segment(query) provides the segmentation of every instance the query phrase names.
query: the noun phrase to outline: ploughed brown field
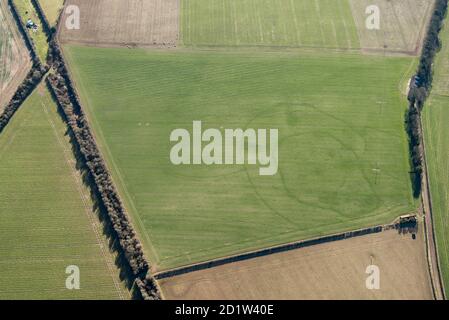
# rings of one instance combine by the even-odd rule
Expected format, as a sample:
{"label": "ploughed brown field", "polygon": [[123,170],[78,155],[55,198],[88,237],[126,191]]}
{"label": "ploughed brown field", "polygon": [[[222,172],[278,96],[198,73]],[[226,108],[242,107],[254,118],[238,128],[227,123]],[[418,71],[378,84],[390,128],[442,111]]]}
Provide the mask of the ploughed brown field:
{"label": "ploughed brown field", "polygon": [[77,0],[68,0],[65,5],[75,5],[79,7],[80,11],[80,30],[69,30],[65,25],[64,15],[60,28],[60,40],[64,43],[79,43],[102,46],[147,46],[168,47],[176,45],[178,38],[179,0],[97,0],[93,1]]}
{"label": "ploughed brown field", "polygon": [[[423,230],[421,225],[415,240],[410,234],[400,235],[396,230],[392,230],[366,236],[308,247],[234,263],[161,280],[160,282],[165,298],[170,299],[433,299],[430,285],[426,260]],[[366,280],[369,274],[365,273],[368,265],[377,265],[380,271],[380,290],[370,290],[366,288]]]}

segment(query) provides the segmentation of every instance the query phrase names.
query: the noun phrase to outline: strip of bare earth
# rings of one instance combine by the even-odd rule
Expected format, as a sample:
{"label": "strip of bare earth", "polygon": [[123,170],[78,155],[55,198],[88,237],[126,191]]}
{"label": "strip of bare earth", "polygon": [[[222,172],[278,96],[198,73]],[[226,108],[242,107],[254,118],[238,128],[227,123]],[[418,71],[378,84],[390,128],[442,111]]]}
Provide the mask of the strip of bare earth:
{"label": "strip of bare earth", "polygon": [[[83,165],[87,168],[92,182],[91,186],[109,219],[112,229],[113,241],[118,240],[120,254],[124,256],[134,275],[133,281],[142,299],[161,299],[160,292],[156,282],[149,271],[149,264],[143,254],[140,242],[137,238],[108,171],[98,149],[79,101],[78,95],[73,86],[57,41],[57,37],[50,26],[40,5],[37,1],[32,1],[38,16],[42,18],[43,29],[49,38],[49,48],[47,63],[51,67],[53,72],[46,77],[46,84],[59,108],[62,112],[74,138],[75,147],[82,156]],[[136,292],[132,295],[136,298]]]}

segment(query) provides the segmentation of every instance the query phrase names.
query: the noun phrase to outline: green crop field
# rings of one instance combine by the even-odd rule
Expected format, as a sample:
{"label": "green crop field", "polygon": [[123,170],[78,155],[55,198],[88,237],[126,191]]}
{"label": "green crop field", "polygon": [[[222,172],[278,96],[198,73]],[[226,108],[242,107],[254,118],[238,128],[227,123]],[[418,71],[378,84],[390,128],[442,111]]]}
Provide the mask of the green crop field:
{"label": "green crop field", "polygon": [[[130,297],[119,280],[118,273],[102,233],[95,233],[101,229],[92,210],[93,206],[88,193],[78,178],[70,144],[66,135],[66,126],[58,114],[55,105],[44,87],[40,87],[23,105],[0,136],[0,206],[0,299],[114,299]],[[67,278],[66,266],[75,265],[80,268],[80,290],[67,290],[65,284]]]}
{"label": "green crop field", "polygon": [[[409,178],[408,150],[403,122],[406,100],[400,93],[399,87],[416,63],[412,58],[389,58],[351,54],[217,52],[207,51],[154,51],[67,46],[65,51],[84,104],[116,182],[153,263],[163,269],[276,244],[388,222],[400,215],[415,210]],[[193,120],[202,120],[204,128],[279,128],[279,172],[273,176],[259,176],[258,165],[224,165],[220,166],[188,165],[175,166],[170,161],[170,132],[178,128],[192,129]]]}
{"label": "green crop field", "polygon": [[449,91],[449,65],[448,61],[449,47],[449,29],[447,26],[441,33],[443,44],[443,48],[438,54],[434,66],[435,72],[432,91],[429,99],[425,106],[423,117],[423,123],[425,131],[426,147],[426,153],[428,164],[434,219],[441,270],[447,296],[449,293]]}
{"label": "green crop field", "polygon": [[352,49],[360,47],[356,26],[354,22],[348,0],[198,0],[182,1],[181,18],[181,39],[184,45],[189,46],[273,46],[296,47],[319,47]]}

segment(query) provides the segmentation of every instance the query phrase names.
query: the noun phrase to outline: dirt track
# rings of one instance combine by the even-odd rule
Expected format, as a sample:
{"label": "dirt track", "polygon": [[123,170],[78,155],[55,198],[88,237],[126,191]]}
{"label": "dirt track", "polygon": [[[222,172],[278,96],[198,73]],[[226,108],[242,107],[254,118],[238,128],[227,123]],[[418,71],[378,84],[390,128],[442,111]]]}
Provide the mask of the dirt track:
{"label": "dirt track", "polygon": [[[165,279],[160,281],[165,297],[169,299],[433,299],[430,285],[425,252],[423,230],[419,231],[417,238],[413,240],[410,234],[401,236],[394,230],[305,248],[229,264],[214,268]],[[373,264],[380,268],[380,290],[367,290],[365,283],[367,276],[366,267]]]}
{"label": "dirt track", "polygon": [[80,30],[68,30],[65,26],[65,14],[63,13],[60,25],[60,39],[62,43],[78,43],[102,46],[146,46],[169,47],[175,46],[178,39],[179,0],[97,0],[93,1],[83,0],[68,0],[65,5],[75,5],[79,7],[80,11]]}
{"label": "dirt track", "polygon": [[2,42],[0,54],[0,113],[9,101],[22,81],[25,77],[31,66],[31,61],[28,52],[12,18],[6,1],[0,1],[0,37]]}

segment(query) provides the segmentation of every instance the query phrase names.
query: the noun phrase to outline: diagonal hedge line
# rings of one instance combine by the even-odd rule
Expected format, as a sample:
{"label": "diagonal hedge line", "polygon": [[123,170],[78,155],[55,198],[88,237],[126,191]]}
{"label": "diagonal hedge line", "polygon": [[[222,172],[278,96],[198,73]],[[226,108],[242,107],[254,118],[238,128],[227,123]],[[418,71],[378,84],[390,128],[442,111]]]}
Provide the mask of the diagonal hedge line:
{"label": "diagonal hedge line", "polygon": [[114,184],[93,136],[89,125],[82,108],[76,91],[73,85],[60,49],[55,36],[55,29],[51,28],[47,18],[38,0],[31,0],[38,15],[42,19],[43,29],[49,38],[49,52],[47,58],[47,63],[55,72],[47,77],[46,82],[49,89],[63,113],[66,121],[75,139],[76,145],[82,156],[83,163],[86,167],[94,183],[92,187],[106,212],[113,229],[113,238],[118,240],[121,250],[135,277],[134,282],[140,292],[141,298],[146,299],[160,299],[161,297],[158,286],[149,271],[149,264],[143,253],[142,246],[138,239],[118,194]]}

